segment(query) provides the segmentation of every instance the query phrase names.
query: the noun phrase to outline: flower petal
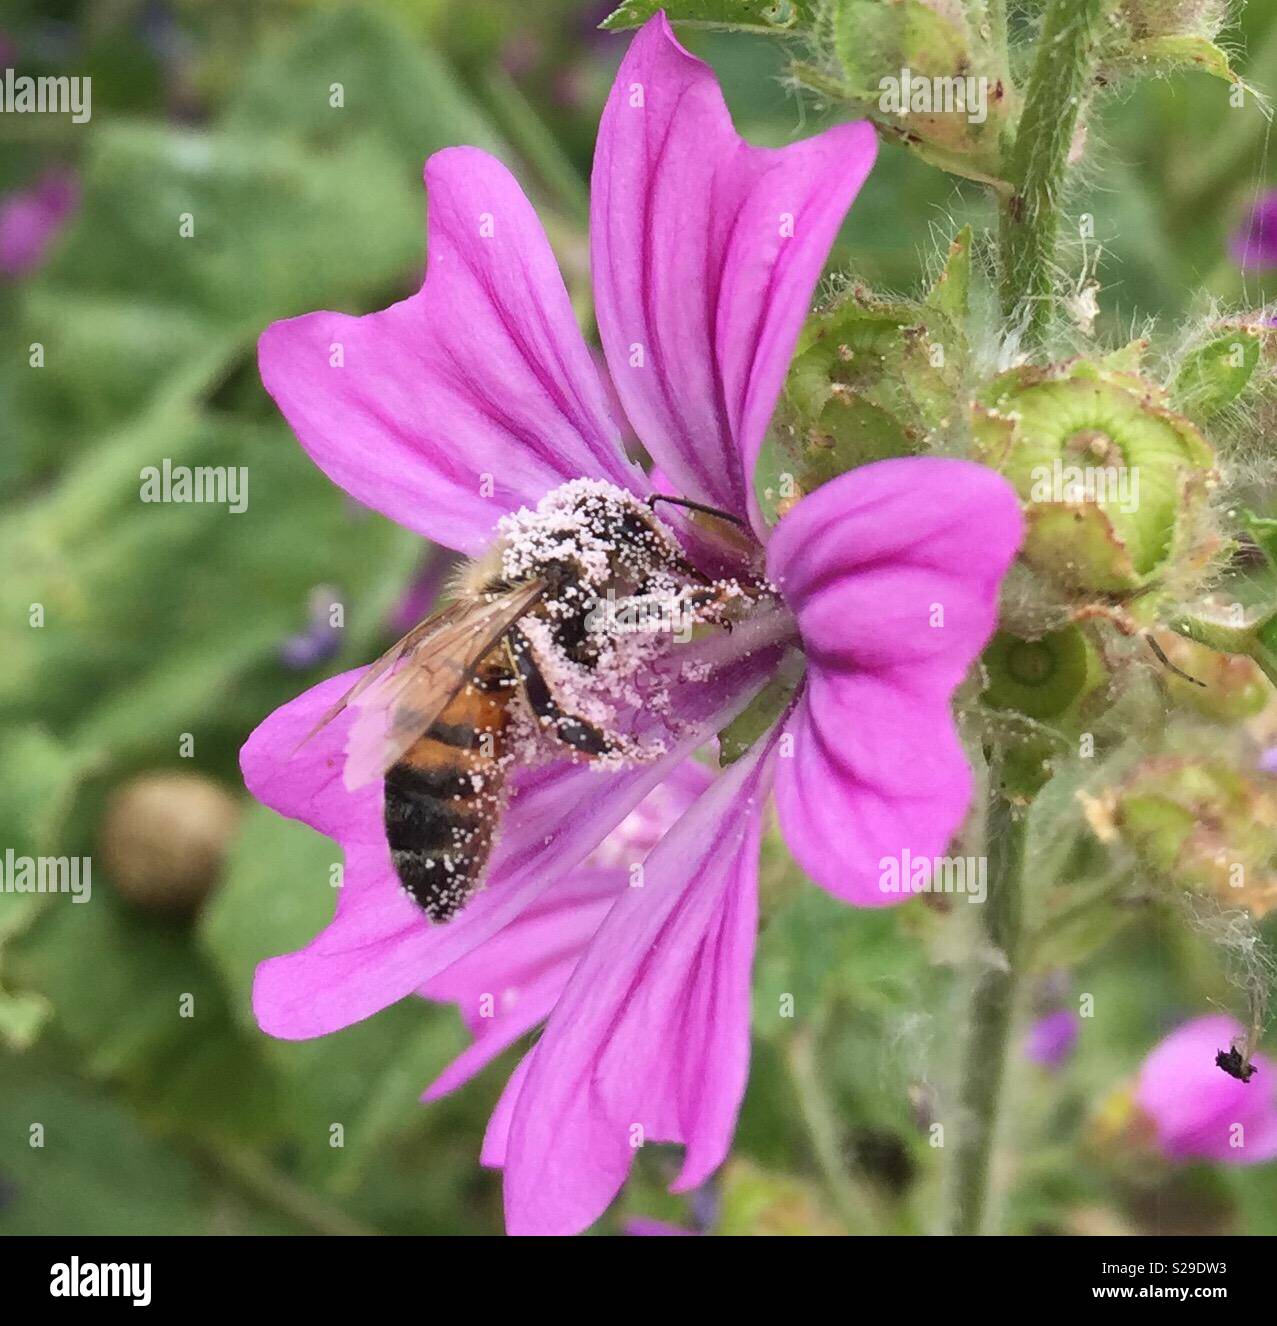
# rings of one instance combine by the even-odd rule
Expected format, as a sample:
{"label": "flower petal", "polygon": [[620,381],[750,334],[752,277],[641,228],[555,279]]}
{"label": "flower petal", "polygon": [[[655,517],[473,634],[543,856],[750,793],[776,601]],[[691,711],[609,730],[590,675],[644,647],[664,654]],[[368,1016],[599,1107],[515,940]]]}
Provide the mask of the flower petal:
{"label": "flower petal", "polygon": [[994,629],[999,583],[1020,541],[1021,520],[1016,496],[1003,479],[982,467],[956,460],[922,459],[881,462],[842,475],[801,501],[776,529],[767,553],[769,572],[796,614],[809,661],[804,692],[789,719],[777,766],[777,804],[785,839],[799,863],[822,886],[854,905],[875,906],[902,901],[910,892],[884,890],[884,870],[894,863],[896,883],[910,876],[908,862],[941,855],[969,805],[972,779],[949,710],[950,695]]}
{"label": "flower petal", "polygon": [[714,780],[707,766],[688,759],[655,788],[581,866],[561,877],[530,907],[497,934],[429,982],[419,993],[430,999],[455,1002],[476,1039],[424,1093],[422,1100],[434,1100],[461,1085],[521,1036],[547,1018],[576,965],[616,898],[627,888],[633,873],[660,839]]}
{"label": "flower petal", "polygon": [[795,342],[831,244],[875,157],[876,139],[868,123],[847,124],[782,149],[753,148],[737,136],[712,71],[680,46],[662,13],[637,33],[622,64],[601,121],[592,179],[591,225],[592,265],[600,334],[617,391],[644,446],[682,494],[743,516],[749,511],[760,538],[765,533],[752,493],[754,466]]}
{"label": "flower petal", "polygon": [[[971,797],[971,775],[946,705],[922,706],[906,692],[863,677],[819,679],[813,677],[785,727],[790,740],[781,749],[777,770],[777,807],[785,842],[810,878],[849,904],[866,907],[891,905],[908,899],[909,863],[940,856],[962,820]],[[852,751],[840,750],[840,733],[856,732]],[[899,888],[902,870],[906,888]]]}
{"label": "flower petal", "polygon": [[1277,1066],[1259,1054],[1251,1057],[1257,1073],[1245,1084],[1217,1067],[1214,1056],[1243,1038],[1243,1028],[1235,1019],[1220,1014],[1195,1018],[1174,1029],[1147,1057],[1141,1070],[1134,1100],[1155,1126],[1158,1143],[1170,1160],[1198,1158],[1236,1164],[1258,1163],[1277,1157],[1277,1098],[1273,1074]]}
{"label": "flower petal", "polygon": [[554,1006],[581,955],[625,883],[625,871],[579,868],[559,879],[529,909],[494,936],[426,984],[420,992],[429,999],[456,1003],[476,1039],[423,1094],[422,1100],[435,1100],[464,1083],[518,1038],[545,1020]]}
{"label": "flower petal", "polygon": [[385,310],[357,318],[325,311],[276,323],[265,331],[258,346],[262,379],[312,459],[329,477],[359,501],[444,546],[473,555],[489,545],[495,520],[573,477],[601,478],[645,492],[641,472],[624,458],[619,427],[611,415],[605,389],[577,326],[557,265],[535,212],[504,165],[476,148],[451,148],[433,155],[425,168],[429,197],[427,277],[419,293]]}
{"label": "flower petal", "polygon": [[777,526],[768,550],[768,572],[796,614],[812,665],[830,670],[892,674],[921,695],[946,699],[985,644],[995,624],[998,587],[1022,539],[1023,522],[1015,492],[1001,476],[980,465],[946,458],[884,460],[841,475],[803,499]]}
{"label": "flower petal", "polygon": [[648,1141],[682,1142],[687,1152],[674,1191],[694,1189],[721,1163],[729,1147],[748,1071],[750,983],[757,915],[757,866],[761,816],[773,742],[763,741],[718,779],[652,852],[645,865],[642,887],[628,888],[616,902],[578,966],[533,1051],[517,1097],[498,1112],[510,1121],[504,1154],[507,1229],[513,1234],[577,1233],[598,1218],[624,1182],[637,1144]]}

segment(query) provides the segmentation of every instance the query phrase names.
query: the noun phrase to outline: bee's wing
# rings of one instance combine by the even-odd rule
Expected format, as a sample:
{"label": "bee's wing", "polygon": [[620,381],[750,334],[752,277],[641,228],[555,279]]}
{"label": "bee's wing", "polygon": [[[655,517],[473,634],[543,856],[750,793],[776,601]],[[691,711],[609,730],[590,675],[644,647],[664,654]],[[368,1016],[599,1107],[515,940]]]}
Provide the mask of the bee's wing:
{"label": "bee's wing", "polygon": [[542,597],[546,584],[538,579],[488,599],[457,601],[419,625],[378,660],[343,699],[336,712],[348,706],[357,711],[347,742],[344,782],[352,790],[381,777],[426,732],[456,693],[472,678],[476,666],[516,621]]}

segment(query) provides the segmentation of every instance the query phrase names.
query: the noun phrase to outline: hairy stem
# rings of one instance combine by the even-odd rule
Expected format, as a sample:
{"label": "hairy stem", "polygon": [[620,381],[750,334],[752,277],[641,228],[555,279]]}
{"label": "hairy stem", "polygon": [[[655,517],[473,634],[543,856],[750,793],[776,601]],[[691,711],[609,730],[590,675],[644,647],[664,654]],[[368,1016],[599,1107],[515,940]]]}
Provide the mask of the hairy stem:
{"label": "hairy stem", "polygon": [[303,1228],[325,1236],[367,1236],[377,1232],[350,1217],[318,1194],[299,1184],[249,1148],[231,1144],[221,1144],[200,1149],[199,1153],[213,1172],[256,1202],[277,1212]]}
{"label": "hairy stem", "polygon": [[838,1121],[825,1093],[815,1058],[814,1033],[804,1031],[795,1035],[787,1055],[804,1125],[829,1198],[848,1234],[872,1234],[884,1232],[881,1205],[876,1196],[849,1169],[841,1153]]}
{"label": "hairy stem", "polygon": [[1060,202],[1079,116],[1092,88],[1100,40],[1116,0],[1049,0],[1007,173],[1014,191],[1003,203],[1000,224],[1003,311],[1028,339],[1039,338],[1048,320],[1055,283],[1055,257],[1059,226]]}
{"label": "hairy stem", "polygon": [[1026,817],[1018,815],[992,779],[987,825],[988,894],[984,905],[978,908],[979,942],[961,1058],[954,1137],[945,1194],[944,1233],[966,1235],[984,1232],[987,1222],[993,1156],[1018,989],[1022,920],[1021,878],[1023,868]]}

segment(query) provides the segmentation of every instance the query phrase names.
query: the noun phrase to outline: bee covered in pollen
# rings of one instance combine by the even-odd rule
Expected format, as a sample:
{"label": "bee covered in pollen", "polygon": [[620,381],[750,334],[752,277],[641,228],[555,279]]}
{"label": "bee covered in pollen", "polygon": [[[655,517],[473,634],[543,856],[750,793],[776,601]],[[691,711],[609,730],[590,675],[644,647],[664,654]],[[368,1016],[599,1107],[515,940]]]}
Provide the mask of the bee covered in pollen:
{"label": "bee covered in pollen", "polygon": [[697,626],[730,627],[751,604],[774,593],[764,581],[712,580],[691,562],[672,532],[653,512],[657,501],[673,502],[734,525],[738,519],[676,498],[640,498],[602,481],[576,480],[552,490],[533,511],[525,508],[501,519],[492,549],[460,570],[447,605],[417,625],[377,660],[317,726],[316,732],[348,707],[354,710],[342,776],[349,790],[383,779],[385,829],[393,868],[406,891],[436,924],[452,919],[481,885],[507,795],[507,778],[513,766],[564,757],[617,766],[655,757],[665,748],[634,735],[634,716],[661,709],[661,691],[649,687],[654,661]]}

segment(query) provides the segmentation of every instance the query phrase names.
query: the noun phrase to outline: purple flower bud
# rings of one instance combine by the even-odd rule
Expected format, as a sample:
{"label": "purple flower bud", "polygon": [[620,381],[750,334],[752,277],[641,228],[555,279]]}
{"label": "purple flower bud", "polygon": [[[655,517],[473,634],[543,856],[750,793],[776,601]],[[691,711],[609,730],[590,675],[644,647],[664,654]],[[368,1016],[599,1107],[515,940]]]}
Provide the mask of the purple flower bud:
{"label": "purple flower bud", "polygon": [[1135,1102],[1153,1126],[1159,1148],[1172,1161],[1200,1159],[1238,1165],[1259,1163],[1277,1157],[1277,1067],[1258,1054],[1251,1058],[1255,1070],[1247,1082],[1231,1075],[1216,1063],[1217,1055],[1228,1052],[1244,1036],[1241,1026],[1231,1017],[1216,1015],[1197,1018],[1179,1026],[1156,1046],[1142,1065]]}
{"label": "purple flower bud", "polygon": [[632,1236],[691,1236],[693,1232],[662,1221],[649,1218],[640,1217],[626,1221],[624,1228],[625,1234]]}
{"label": "purple flower bud", "polygon": [[30,188],[11,192],[0,199],[0,275],[14,278],[27,275],[42,265],[54,240],[58,237],[78,206],[80,194],[79,183],[74,173],[65,168],[46,171]]}
{"label": "purple flower bud", "polygon": [[283,666],[291,670],[303,671],[315,667],[331,658],[339,651],[342,639],[342,630],[332,622],[332,607],[339,597],[333,587],[321,585],[312,590],[309,600],[308,621],[302,630],[286,638],[279,648],[279,659]]}
{"label": "purple flower bud", "polygon": [[1277,266],[1277,190],[1267,192],[1258,199],[1247,218],[1230,239],[1229,247],[1230,257],[1242,267],[1256,269]]}
{"label": "purple flower bud", "polygon": [[1074,1050],[1080,1027],[1078,1015],[1071,1009],[1061,1009],[1047,1014],[1035,1021],[1029,1031],[1024,1052],[1026,1058],[1046,1069],[1056,1070],[1063,1066]]}
{"label": "purple flower bud", "polygon": [[397,635],[405,634],[425,618],[434,610],[438,598],[458,561],[447,549],[431,548],[426,553],[413,578],[391,610],[387,622],[388,629]]}

